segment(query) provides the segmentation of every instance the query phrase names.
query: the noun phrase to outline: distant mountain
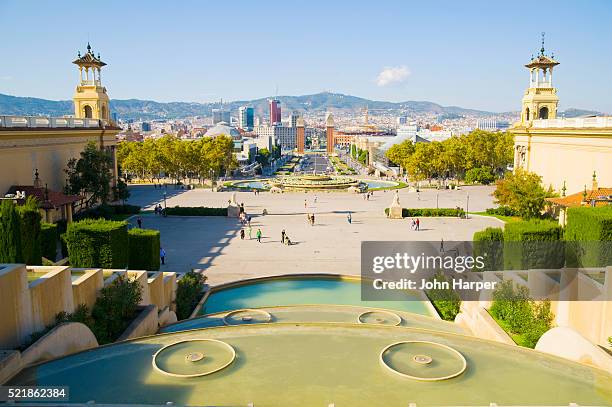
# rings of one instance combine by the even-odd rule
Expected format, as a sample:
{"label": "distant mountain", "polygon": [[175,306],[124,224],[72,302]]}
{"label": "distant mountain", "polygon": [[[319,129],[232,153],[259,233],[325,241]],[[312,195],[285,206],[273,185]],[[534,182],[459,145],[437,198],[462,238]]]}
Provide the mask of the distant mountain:
{"label": "distant mountain", "polygon": [[[357,112],[367,106],[372,115],[385,111],[392,114],[403,114],[412,115],[431,114],[449,118],[465,116],[488,116],[495,113],[490,112],[463,108],[455,106],[443,106],[429,101],[407,101],[399,103],[373,100],[336,93],[325,92],[316,94],[299,96],[281,96],[277,97],[281,102],[282,110],[286,113],[294,110],[311,113],[321,113],[328,110]],[[169,119],[199,116],[211,116],[213,108],[219,108],[219,103],[159,102],[135,99],[121,100],[112,99],[110,109],[123,119],[142,119],[146,120],[161,119]],[[73,114],[73,106],[72,101],[55,101],[37,98],[21,97],[0,94],[0,115],[40,115],[57,116]],[[247,104],[253,106],[257,115],[265,116],[268,111],[268,97],[258,99],[229,102],[223,106],[236,114],[239,107]],[[598,112],[575,109],[567,109],[564,117],[574,117],[587,114],[594,114]]]}

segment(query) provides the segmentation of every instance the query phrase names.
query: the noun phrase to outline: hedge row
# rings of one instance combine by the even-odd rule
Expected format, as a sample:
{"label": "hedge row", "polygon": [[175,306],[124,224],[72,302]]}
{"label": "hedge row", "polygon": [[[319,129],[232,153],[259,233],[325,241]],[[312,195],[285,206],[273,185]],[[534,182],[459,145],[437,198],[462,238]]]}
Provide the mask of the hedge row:
{"label": "hedge row", "polygon": [[97,219],[86,219],[76,222],[70,223],[64,236],[68,250],[70,266],[77,267],[125,268],[128,264],[128,242],[127,223]]}
{"label": "hedge row", "polygon": [[181,207],[177,206],[175,207],[170,207],[165,209],[166,215],[177,216],[227,216],[227,208],[196,207]]}
{"label": "hedge row", "polygon": [[160,266],[160,232],[156,230],[134,228],[129,230],[128,234],[129,250],[129,254],[128,265],[130,269],[143,270],[159,270]]}
{"label": "hedge row", "polygon": [[562,268],[565,263],[564,245],[562,241],[563,235],[563,231],[561,227],[557,222],[548,220],[531,220],[516,222],[506,224],[504,232],[504,269],[510,270],[545,269],[545,268],[554,269]]}
{"label": "hedge row", "polygon": [[484,270],[489,271],[498,270],[502,270],[503,266],[503,249],[504,233],[502,229],[489,227],[482,231],[474,233],[473,240],[473,252],[475,257],[480,256],[484,258],[485,267]]}
{"label": "hedge row", "polygon": [[604,207],[583,207],[569,208],[567,212],[567,224],[565,232],[566,246],[566,254],[568,266],[573,267],[598,267],[612,264],[612,206],[606,206]]}
{"label": "hedge row", "polygon": [[520,213],[506,206],[499,206],[501,207],[494,208],[490,208],[486,209],[486,213],[490,215],[511,216],[520,216]]}
{"label": "hedge row", "polygon": [[114,215],[130,215],[137,214],[141,211],[141,206],[124,204],[122,205],[101,205],[87,210],[79,213],[74,216],[74,220],[79,220],[91,218],[92,219],[97,219],[102,218],[110,220]]}
{"label": "hedge row", "polygon": [[42,256],[53,262],[56,260],[57,256],[58,229],[56,224],[48,223],[41,223],[41,248]]}
{"label": "hedge row", "polygon": [[[460,208],[402,208],[402,217],[462,217],[465,215],[465,211]],[[389,208],[385,208],[385,214],[388,215],[389,213]]]}

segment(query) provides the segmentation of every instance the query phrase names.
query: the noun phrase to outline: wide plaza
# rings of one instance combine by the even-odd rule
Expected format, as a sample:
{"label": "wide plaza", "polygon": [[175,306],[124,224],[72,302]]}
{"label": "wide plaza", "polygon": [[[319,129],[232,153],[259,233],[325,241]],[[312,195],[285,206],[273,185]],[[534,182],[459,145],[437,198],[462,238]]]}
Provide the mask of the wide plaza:
{"label": "wide plaza", "polygon": [[[237,219],[222,217],[163,217],[150,214],[141,215],[143,227],[161,230],[161,243],[167,256],[162,270],[184,272],[194,269],[201,270],[208,276],[208,282],[213,285],[248,278],[281,274],[312,273],[360,274],[360,250],[362,241],[434,241],[471,240],[474,232],[490,226],[500,226],[500,221],[495,218],[473,215],[469,219],[449,218],[420,218],[420,231],[411,230],[409,219],[393,220],[385,218],[384,209],[391,204],[395,191],[375,191],[368,201],[362,195],[346,192],[288,192],[281,194],[245,192],[236,192],[236,202],[244,204],[247,214],[251,216],[252,234],[250,240],[246,226],[244,240],[240,239],[241,224]],[[469,201],[469,212],[478,212],[493,206],[492,187],[468,187],[458,191],[425,189],[418,193],[404,189],[398,190],[401,206],[413,208],[465,208]],[[173,187],[158,189],[151,186],[131,186],[130,203],[143,206],[146,211],[158,204],[164,205],[164,192],[167,207],[186,206],[225,207],[234,192],[214,192],[209,189],[180,190]],[[293,244],[288,246],[281,243],[282,230],[286,231]],[[307,214],[315,214],[315,226],[308,224]],[[257,229],[262,231],[261,244],[255,238]],[[348,222],[347,215],[350,211],[353,222]],[[136,221],[133,217],[130,222],[135,225]],[[262,215],[264,208],[268,214]]]}

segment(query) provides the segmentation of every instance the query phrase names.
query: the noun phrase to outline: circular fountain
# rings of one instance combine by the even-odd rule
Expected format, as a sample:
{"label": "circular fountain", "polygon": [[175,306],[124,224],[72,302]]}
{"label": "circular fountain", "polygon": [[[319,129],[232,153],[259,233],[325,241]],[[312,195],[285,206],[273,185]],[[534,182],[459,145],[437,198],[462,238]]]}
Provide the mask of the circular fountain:
{"label": "circular fountain", "polygon": [[234,362],[236,355],[234,348],[230,345],[222,341],[213,339],[191,339],[170,344],[159,349],[153,356],[152,365],[155,370],[165,375],[174,377],[187,378],[210,375],[224,369]]}
{"label": "circular fountain", "polygon": [[399,326],[402,321],[401,317],[395,313],[389,311],[379,310],[374,310],[370,311],[367,311],[360,314],[357,319],[358,323],[365,324],[375,324],[384,325]]}
{"label": "circular fountain", "polygon": [[455,349],[443,344],[427,341],[403,341],[391,344],[384,348],[380,354],[380,361],[382,365],[390,371],[403,377],[421,381],[440,381],[450,379],[461,375],[467,369],[467,362],[463,355]]}
{"label": "circular fountain", "polygon": [[272,315],[268,312],[264,310],[254,309],[238,309],[240,310],[235,310],[228,313],[223,317],[223,321],[225,325],[236,325],[254,323],[267,323],[272,321]]}

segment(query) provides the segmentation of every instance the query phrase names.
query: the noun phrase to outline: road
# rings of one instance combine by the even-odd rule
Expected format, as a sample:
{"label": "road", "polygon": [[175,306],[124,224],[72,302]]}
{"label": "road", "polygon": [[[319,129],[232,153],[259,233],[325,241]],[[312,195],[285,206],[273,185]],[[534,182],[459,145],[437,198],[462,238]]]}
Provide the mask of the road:
{"label": "road", "polygon": [[314,154],[310,155],[306,155],[304,159],[301,162],[302,171],[307,173],[311,173],[314,171],[317,173],[325,173],[329,166],[330,170],[332,168],[331,164],[326,156],[321,154]]}

